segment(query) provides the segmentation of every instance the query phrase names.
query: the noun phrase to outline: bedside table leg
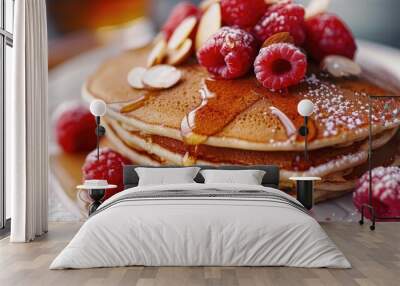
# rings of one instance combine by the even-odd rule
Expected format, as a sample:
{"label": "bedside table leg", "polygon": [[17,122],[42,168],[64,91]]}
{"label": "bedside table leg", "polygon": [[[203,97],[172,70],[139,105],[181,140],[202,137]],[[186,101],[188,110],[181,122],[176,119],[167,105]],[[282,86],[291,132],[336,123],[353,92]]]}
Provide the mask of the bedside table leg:
{"label": "bedside table leg", "polygon": [[297,190],[297,200],[303,204],[305,208],[309,210],[312,209],[313,205],[313,181],[309,180],[300,180],[296,182]]}
{"label": "bedside table leg", "polygon": [[105,193],[105,189],[93,189],[89,190],[89,196],[93,199],[93,203],[89,205],[89,216],[97,210],[97,209],[101,204],[101,199],[104,197]]}

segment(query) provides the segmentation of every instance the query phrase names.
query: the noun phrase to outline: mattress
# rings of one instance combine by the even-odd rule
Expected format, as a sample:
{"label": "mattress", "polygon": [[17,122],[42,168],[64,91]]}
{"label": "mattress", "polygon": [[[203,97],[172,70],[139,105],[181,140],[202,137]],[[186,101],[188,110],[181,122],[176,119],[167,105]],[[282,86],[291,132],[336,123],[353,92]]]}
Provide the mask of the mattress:
{"label": "mattress", "polygon": [[281,191],[272,188],[255,185],[227,184],[191,184],[140,186],[128,189],[106,200],[81,228],[73,239],[51,264],[50,269],[106,267],[114,267],[135,265],[154,266],[277,266],[351,268],[350,263],[318,224],[298,201]]}

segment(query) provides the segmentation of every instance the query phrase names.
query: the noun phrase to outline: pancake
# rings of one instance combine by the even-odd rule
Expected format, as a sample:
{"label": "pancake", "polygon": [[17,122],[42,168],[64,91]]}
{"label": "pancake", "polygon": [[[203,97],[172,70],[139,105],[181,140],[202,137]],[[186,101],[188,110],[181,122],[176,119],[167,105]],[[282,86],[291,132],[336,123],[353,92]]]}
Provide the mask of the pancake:
{"label": "pancake", "polygon": [[[115,121],[112,125],[110,122],[105,124],[107,128],[107,132],[109,139],[116,148],[135,163],[137,164],[157,166],[160,165],[181,165],[175,162],[180,160],[185,161],[181,156],[177,155],[174,161],[168,161],[165,157],[172,158],[168,154],[169,151],[157,152],[162,156],[159,157],[153,153],[143,153],[143,143],[153,147],[152,152],[157,151],[158,147],[145,140],[137,145],[131,142],[129,143],[120,138],[113,127],[120,125]],[[321,182],[316,183],[315,188],[315,203],[339,197],[351,191],[354,187],[357,179],[361,174],[367,170],[368,166],[366,162],[358,166],[349,168],[323,177]],[[390,141],[374,151],[378,160],[374,160],[374,166],[380,166],[399,165],[399,152],[398,148],[400,141],[400,135],[392,137]],[[287,176],[281,176],[280,188],[285,189],[294,188],[294,182],[287,180]],[[198,160],[196,164],[205,165],[213,165],[213,163],[205,161]],[[140,156],[138,156],[137,150],[140,150]],[[152,160],[150,164],[148,160]],[[375,147],[379,146],[376,143]],[[384,154],[389,156],[382,156]]]}
{"label": "pancake", "polygon": [[[201,164],[222,165],[230,164],[239,165],[256,165],[271,164],[279,166],[281,170],[281,176],[282,182],[291,183],[288,179],[292,176],[319,176],[324,178],[332,174],[337,174],[337,172],[358,166],[366,162],[368,154],[368,143],[364,140],[350,146],[340,147],[329,147],[311,151],[309,153],[309,165],[302,164],[303,152],[251,151],[225,148],[203,145],[199,145],[195,147],[186,145],[180,141],[173,139],[156,135],[148,134],[143,133],[137,130],[126,130],[123,125],[112,119],[107,119],[114,132],[125,144],[137,146],[150,154],[155,155],[173,164],[180,165],[191,165],[195,163]],[[373,139],[373,145],[374,152],[379,155],[380,160],[376,160],[377,163],[389,165],[394,159],[397,149],[398,137],[396,136],[397,128],[377,135]]]}
{"label": "pancake", "polygon": [[[199,144],[245,150],[272,151],[301,151],[304,147],[303,137],[297,136],[296,130],[303,124],[303,119],[297,113],[297,103],[304,98],[310,98],[315,105],[315,112],[311,117],[309,125],[310,130],[309,147],[312,150],[340,144],[351,144],[365,139],[368,134],[368,94],[377,95],[386,95],[390,93],[362,78],[334,79],[321,72],[310,73],[302,83],[283,93],[269,91],[261,86],[253,76],[234,80],[212,80],[203,68],[192,62],[178,68],[184,73],[183,81],[173,88],[155,91],[133,89],[127,84],[126,76],[131,68],[144,65],[149,51],[149,47],[138,50],[126,52],[105,62],[86,83],[83,89],[83,95],[87,99],[101,98],[109,104],[108,116],[144,132],[183,141],[187,144]],[[389,98],[374,99],[373,114],[373,133],[377,134],[397,127],[400,123],[394,112],[400,109],[400,100]],[[120,113],[121,107],[127,105],[137,106],[135,110],[127,113]]]}
{"label": "pancake", "polygon": [[120,140],[114,131],[114,129],[106,123],[104,121],[103,124],[107,131],[107,136],[114,146],[116,150],[117,150],[122,154],[133,162],[144,165],[153,166],[158,166],[165,163],[163,160],[146,152],[139,146],[132,144],[125,143],[123,140]]}
{"label": "pancake", "polygon": [[[144,133],[140,131],[127,130],[115,120],[109,119],[110,123],[120,138],[129,143],[138,145],[149,153],[154,153],[160,156],[161,155],[156,153],[163,153],[169,160],[179,164],[186,165],[182,160],[183,156],[188,153],[197,159],[202,159],[217,164],[221,163],[228,164],[248,165],[269,164],[278,165],[281,169],[296,172],[306,172],[312,168],[316,168],[331,161],[338,161],[338,158],[345,155],[353,155],[360,151],[367,152],[367,142],[364,140],[348,146],[340,147],[328,147],[309,151],[309,161],[306,163],[302,161],[303,152],[293,151],[287,152],[265,151],[254,151],[217,147],[206,145],[189,146],[178,140],[153,134]],[[387,131],[375,136],[373,143],[374,148],[378,148],[387,143],[394,135],[397,129]],[[167,151],[173,155],[165,155]],[[174,158],[175,154],[181,155]]]}

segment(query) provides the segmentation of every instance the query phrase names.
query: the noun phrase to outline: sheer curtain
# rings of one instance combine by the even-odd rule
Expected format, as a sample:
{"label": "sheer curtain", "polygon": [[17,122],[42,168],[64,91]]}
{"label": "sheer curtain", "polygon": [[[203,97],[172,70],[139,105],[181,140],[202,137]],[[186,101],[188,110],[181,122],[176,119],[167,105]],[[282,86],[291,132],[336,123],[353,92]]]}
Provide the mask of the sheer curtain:
{"label": "sheer curtain", "polygon": [[47,188],[48,184],[47,125],[47,35],[45,0],[17,0],[15,4],[14,60],[15,64],[13,75],[13,95],[6,100],[7,109],[6,114],[6,144],[7,156],[6,187],[11,188],[11,233],[10,242],[28,242],[47,231]]}

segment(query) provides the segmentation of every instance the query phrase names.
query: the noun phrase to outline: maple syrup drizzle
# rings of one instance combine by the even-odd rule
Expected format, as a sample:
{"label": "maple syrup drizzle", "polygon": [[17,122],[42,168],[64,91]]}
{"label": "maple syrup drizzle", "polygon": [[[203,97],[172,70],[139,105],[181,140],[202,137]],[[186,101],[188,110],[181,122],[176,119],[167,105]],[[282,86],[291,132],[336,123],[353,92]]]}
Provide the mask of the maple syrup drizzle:
{"label": "maple syrup drizzle", "polygon": [[147,94],[143,95],[134,101],[130,101],[122,106],[120,109],[120,113],[128,113],[138,109],[144,106],[146,101],[151,97]]}
{"label": "maple syrup drizzle", "polygon": [[199,145],[185,145],[186,152],[185,153],[182,159],[182,165],[185,166],[192,166],[196,164],[197,162],[198,153],[198,149]]}
{"label": "maple syrup drizzle", "polygon": [[181,123],[181,134],[186,144],[195,145],[203,143],[210,136],[216,134],[222,130],[238,115],[262,98],[261,95],[250,88],[253,83],[248,84],[249,81],[233,80],[220,80],[206,79],[200,92],[201,97],[201,101],[200,105],[185,116]]}
{"label": "maple syrup drizzle", "polygon": [[137,98],[133,100],[129,100],[120,102],[115,102],[107,105],[111,108],[111,109],[124,114],[125,113],[129,113],[138,109],[142,107],[152,98],[156,96],[158,96],[157,92],[151,91],[147,91],[143,94],[142,94]]}
{"label": "maple syrup drizzle", "polygon": [[207,105],[209,94],[202,89],[201,91],[200,89],[201,100],[201,104],[196,108],[190,112],[185,116],[181,122],[181,134],[185,142],[186,143],[190,145],[197,145],[202,143],[207,140],[207,136],[202,135],[194,133],[195,126],[193,125],[196,123],[196,119],[197,111],[201,109],[203,107]]}
{"label": "maple syrup drizzle", "polygon": [[196,164],[197,158],[194,156],[188,151],[184,154],[184,155],[182,159],[182,165],[185,166],[192,166]]}

